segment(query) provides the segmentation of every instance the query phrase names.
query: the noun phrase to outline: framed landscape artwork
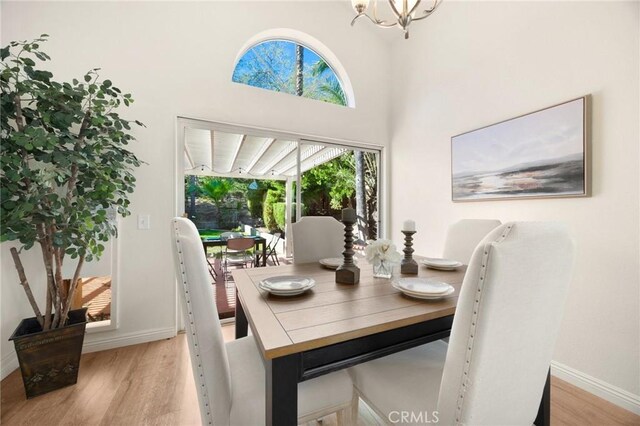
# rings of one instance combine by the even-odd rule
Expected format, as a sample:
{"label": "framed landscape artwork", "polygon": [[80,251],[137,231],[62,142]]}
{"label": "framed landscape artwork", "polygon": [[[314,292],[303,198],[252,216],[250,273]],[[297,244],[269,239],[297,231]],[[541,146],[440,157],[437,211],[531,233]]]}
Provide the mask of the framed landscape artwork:
{"label": "framed landscape artwork", "polygon": [[589,95],[452,137],[451,142],[452,184],[452,201],[472,201],[551,197],[577,197],[589,195],[588,162],[588,109]]}

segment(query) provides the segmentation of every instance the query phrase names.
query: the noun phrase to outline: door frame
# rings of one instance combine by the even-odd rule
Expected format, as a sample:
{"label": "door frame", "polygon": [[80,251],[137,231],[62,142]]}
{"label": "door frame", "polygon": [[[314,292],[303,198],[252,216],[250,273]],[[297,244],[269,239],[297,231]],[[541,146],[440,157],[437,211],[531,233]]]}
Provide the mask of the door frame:
{"label": "door frame", "polygon": [[[327,145],[351,149],[360,149],[366,151],[379,152],[378,179],[378,209],[380,216],[378,234],[380,238],[388,238],[387,232],[390,222],[390,213],[388,192],[389,172],[388,147],[384,145],[346,139],[334,138],[291,131],[234,123],[183,116],[176,116],[175,131],[174,194],[174,216],[182,216],[184,212],[185,195],[184,190],[184,161],[185,127],[207,130],[215,130],[227,133],[246,134],[254,136],[279,138],[297,142],[298,160],[296,167],[300,168],[300,144],[307,142],[316,142]],[[185,329],[178,301],[177,286],[176,288],[176,332]],[[296,205],[297,215],[301,213],[299,196],[297,196]],[[302,178],[298,170],[298,181]]]}

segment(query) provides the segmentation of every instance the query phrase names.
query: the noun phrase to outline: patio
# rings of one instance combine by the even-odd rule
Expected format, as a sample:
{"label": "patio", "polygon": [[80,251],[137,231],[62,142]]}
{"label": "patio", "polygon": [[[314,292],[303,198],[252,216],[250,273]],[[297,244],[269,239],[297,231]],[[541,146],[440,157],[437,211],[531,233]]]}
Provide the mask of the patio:
{"label": "patio", "polygon": [[[227,280],[225,281],[220,258],[209,257],[208,259],[215,269],[216,274],[216,278],[212,280],[216,306],[218,311],[219,318],[222,319],[233,318],[235,314],[236,300],[236,291],[234,282],[232,277],[229,276]],[[291,264],[291,259],[286,258],[282,253],[278,253],[278,259],[281,265]],[[272,258],[267,258],[267,267],[275,266]]]}

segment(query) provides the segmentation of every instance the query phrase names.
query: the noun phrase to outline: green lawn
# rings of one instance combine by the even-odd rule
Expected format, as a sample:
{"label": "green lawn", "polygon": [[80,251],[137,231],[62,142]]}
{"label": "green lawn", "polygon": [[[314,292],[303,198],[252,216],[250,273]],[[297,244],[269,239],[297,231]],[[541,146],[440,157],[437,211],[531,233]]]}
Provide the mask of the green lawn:
{"label": "green lawn", "polygon": [[208,238],[213,238],[220,237],[220,235],[224,232],[229,232],[226,230],[206,229],[204,230],[199,230],[199,233],[201,237]]}

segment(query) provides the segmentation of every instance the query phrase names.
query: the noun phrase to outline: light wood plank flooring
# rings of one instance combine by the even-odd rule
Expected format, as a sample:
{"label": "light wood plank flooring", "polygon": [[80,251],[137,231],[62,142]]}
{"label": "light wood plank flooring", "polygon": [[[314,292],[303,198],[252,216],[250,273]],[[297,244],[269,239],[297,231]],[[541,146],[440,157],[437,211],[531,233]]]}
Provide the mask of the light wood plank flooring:
{"label": "light wood plank flooring", "polygon": [[[196,392],[191,370],[185,335],[181,334],[177,338],[82,355],[79,380],[77,385],[26,401],[19,371],[15,371],[1,382],[1,413],[0,422],[4,425],[194,425],[200,423]],[[611,404],[558,379],[552,379],[552,424],[557,426],[572,425],[640,425],[640,417]],[[362,403],[358,425],[376,425],[380,422]],[[233,340],[234,328],[230,325],[223,327],[225,339]],[[335,415],[323,419],[323,426],[332,426],[336,424]]]}

